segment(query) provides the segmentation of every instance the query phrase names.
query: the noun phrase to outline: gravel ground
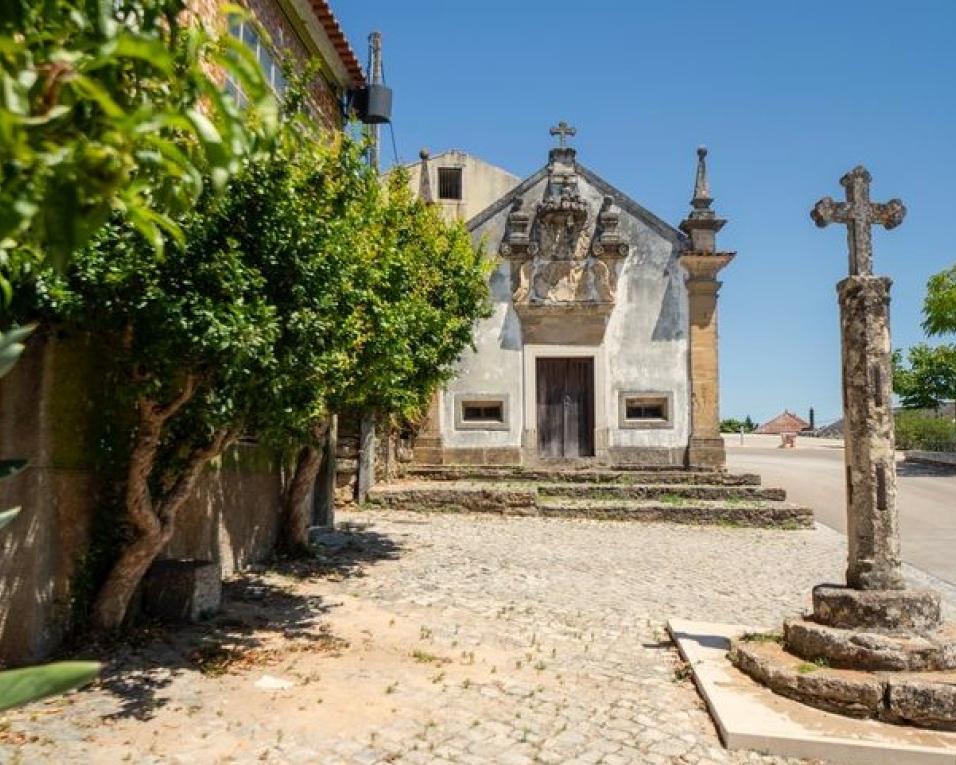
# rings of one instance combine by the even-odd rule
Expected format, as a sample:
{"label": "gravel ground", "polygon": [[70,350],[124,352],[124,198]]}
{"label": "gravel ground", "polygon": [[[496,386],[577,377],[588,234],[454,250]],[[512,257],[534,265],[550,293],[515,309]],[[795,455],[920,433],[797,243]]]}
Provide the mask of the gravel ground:
{"label": "gravel ground", "polygon": [[0,762],[113,763],[395,763],[646,763],[650,764],[781,763],[788,760],[751,753],[725,751],[663,628],[669,617],[771,626],[807,607],[812,584],[840,580],[845,553],[843,538],[831,530],[789,531],[368,511],[342,514],[351,531],[333,536],[316,564],[254,572],[228,584],[224,613],[212,623],[175,631],[154,627],[106,650],[111,665],[97,687],[18,710],[0,722]]}

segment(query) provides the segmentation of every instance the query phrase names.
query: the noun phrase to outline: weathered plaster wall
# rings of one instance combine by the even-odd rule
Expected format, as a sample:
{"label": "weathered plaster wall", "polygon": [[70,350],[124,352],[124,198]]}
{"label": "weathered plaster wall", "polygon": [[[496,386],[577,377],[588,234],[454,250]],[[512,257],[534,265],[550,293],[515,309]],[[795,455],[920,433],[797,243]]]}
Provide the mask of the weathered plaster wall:
{"label": "weathered plaster wall", "polygon": [[[431,187],[435,202],[439,205],[448,220],[469,220],[519,184],[521,179],[503,169],[458,150],[450,150],[431,157],[428,162]],[[443,167],[462,168],[462,199],[458,201],[439,199],[439,185],[438,180],[439,170]],[[421,166],[419,162],[407,166],[410,176],[410,186],[416,193],[419,188]]]}
{"label": "weathered plaster wall", "polygon": [[[616,304],[609,318],[601,351],[596,353],[596,364],[604,364],[595,377],[605,379],[604,395],[596,395],[596,405],[604,408],[596,413],[596,442],[599,447],[616,448],[638,447],[676,450],[686,447],[689,434],[688,309],[684,270],[678,262],[678,244],[639,218],[622,209],[620,230],[632,244],[630,255],[620,264]],[[525,409],[535,396],[525,394],[525,387],[534,385],[527,372],[534,364],[526,364],[520,321],[512,305],[509,263],[501,261],[488,282],[495,315],[479,324],[475,337],[476,351],[465,352],[456,377],[442,395],[441,429],[444,448],[521,447],[523,422],[534,423],[534,412]],[[670,392],[673,397],[672,425],[666,428],[640,429],[618,427],[618,392]],[[456,430],[455,425],[456,395],[507,394],[510,426],[507,430]],[[489,251],[495,252],[504,232],[509,210],[507,206],[472,231],[475,241],[486,240]],[[544,175],[524,193],[524,209],[532,211],[545,192],[548,179]],[[605,192],[580,177],[580,190],[594,212],[600,208]],[[533,353],[546,355],[539,347]]]}
{"label": "weathered plaster wall", "polygon": [[[74,581],[82,575],[94,520],[107,478],[94,470],[106,388],[103,355],[84,338],[51,336],[37,333],[12,371],[0,380],[0,459],[27,458],[30,467],[15,477],[0,482],[0,508],[22,507],[20,515],[0,533],[0,664],[16,664],[44,658],[57,647],[71,627]],[[209,469],[178,519],[176,533],[164,556],[220,560],[225,574],[271,556],[278,529],[281,492],[285,476],[278,460],[258,447],[238,446]]]}

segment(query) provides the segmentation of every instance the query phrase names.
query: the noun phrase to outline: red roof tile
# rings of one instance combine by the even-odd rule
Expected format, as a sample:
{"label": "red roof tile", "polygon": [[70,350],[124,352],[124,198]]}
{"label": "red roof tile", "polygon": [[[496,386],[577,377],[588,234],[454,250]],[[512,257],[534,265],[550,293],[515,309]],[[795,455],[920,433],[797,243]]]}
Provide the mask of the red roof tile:
{"label": "red roof tile", "polygon": [[809,423],[798,416],[786,410],[783,413],[763,424],[753,432],[763,434],[797,433],[810,427]]}
{"label": "red roof tile", "polygon": [[310,0],[311,5],[318,19],[345,67],[353,81],[352,85],[357,88],[365,85],[365,74],[346,37],[327,0]]}

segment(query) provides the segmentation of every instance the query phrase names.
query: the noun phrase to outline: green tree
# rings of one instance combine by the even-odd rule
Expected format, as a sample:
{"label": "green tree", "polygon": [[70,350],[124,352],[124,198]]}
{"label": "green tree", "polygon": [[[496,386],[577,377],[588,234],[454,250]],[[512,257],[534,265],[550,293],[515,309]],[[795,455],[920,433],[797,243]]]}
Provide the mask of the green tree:
{"label": "green tree", "polygon": [[929,278],[927,289],[927,294],[924,303],[924,314],[923,329],[931,336],[956,333],[956,264],[950,268]]}
{"label": "green tree", "polygon": [[182,234],[173,217],[192,206],[202,191],[202,170],[220,188],[237,167],[237,159],[248,151],[255,135],[231,98],[226,97],[211,71],[216,67],[240,81],[257,114],[256,128],[267,133],[275,123],[275,102],[252,54],[230,36],[213,37],[197,24],[184,26],[179,22],[188,17],[184,0],[7,0],[0,5],[0,288],[9,302],[11,280],[48,258],[61,264],[117,211],[158,250],[168,236],[181,243]]}
{"label": "green tree", "polygon": [[98,593],[93,614],[96,625],[110,630],[122,624],[132,593],[153,560],[172,537],[177,515],[205,467],[242,433],[262,434],[271,444],[298,451],[297,467],[286,500],[286,538],[290,548],[304,545],[307,526],[304,497],[314,481],[326,414],[349,407],[409,415],[424,404],[471,340],[474,320],[486,311],[485,267],[463,226],[445,224],[437,210],[416,202],[398,182],[385,194],[373,172],[361,160],[361,148],[341,137],[324,141],[287,127],[270,150],[249,157],[221,197],[209,196],[180,222],[186,244],[159,257],[140,232],[125,224],[110,225],[79,253],[64,276],[49,268],[35,278],[32,316],[91,332],[113,348],[135,416],[130,429],[123,504],[128,540]]}
{"label": "green tree", "polygon": [[248,400],[247,388],[268,377],[277,329],[275,310],[261,295],[261,276],[243,262],[243,252],[232,246],[210,252],[193,245],[204,240],[209,200],[180,221],[187,242],[184,248],[170,247],[161,258],[139,232],[126,224],[106,225],[88,246],[74,255],[72,267],[63,275],[49,268],[39,275],[32,291],[36,317],[92,334],[109,347],[122,379],[122,391],[132,410],[124,478],[123,513],[127,541],[97,595],[93,615],[96,625],[110,630],[121,625],[131,597],[146,570],[172,536],[177,515],[209,460],[218,456],[244,429],[239,402]]}
{"label": "green tree", "polygon": [[904,409],[939,409],[945,402],[956,400],[956,345],[940,345],[934,347],[921,343],[909,348],[905,363],[900,349],[893,353],[893,389],[898,394]]}

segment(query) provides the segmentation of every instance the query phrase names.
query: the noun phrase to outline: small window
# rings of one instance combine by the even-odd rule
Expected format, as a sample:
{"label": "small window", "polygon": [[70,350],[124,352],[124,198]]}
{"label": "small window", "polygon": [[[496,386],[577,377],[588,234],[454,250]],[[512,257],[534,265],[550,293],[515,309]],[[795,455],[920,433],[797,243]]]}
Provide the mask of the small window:
{"label": "small window", "polygon": [[462,393],[455,395],[455,429],[460,430],[510,430],[508,394]]}
{"label": "small window", "polygon": [[462,168],[443,168],[439,167],[438,172],[439,198],[445,200],[462,200]]}
{"label": "small window", "polygon": [[626,410],[625,417],[629,420],[644,420],[655,419],[662,420],[667,419],[666,412],[666,401],[660,400],[637,398],[626,399]]}
{"label": "small window", "polygon": [[502,402],[482,401],[484,402],[462,402],[462,420],[465,422],[487,422],[500,423],[504,421]]}
{"label": "small window", "polygon": [[619,426],[623,428],[667,428],[672,427],[672,413],[671,394],[664,392],[659,393],[655,392],[648,393],[622,392],[619,399]]}

